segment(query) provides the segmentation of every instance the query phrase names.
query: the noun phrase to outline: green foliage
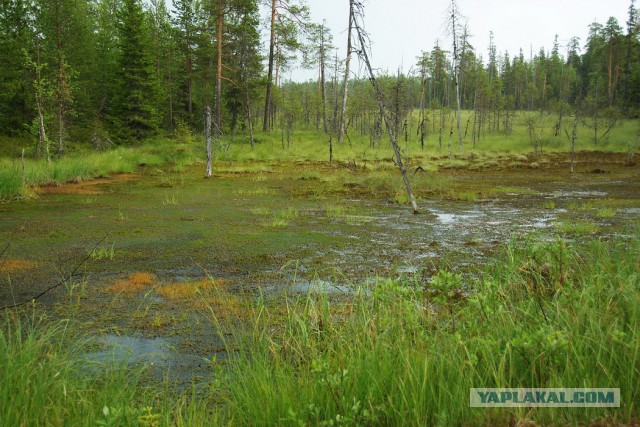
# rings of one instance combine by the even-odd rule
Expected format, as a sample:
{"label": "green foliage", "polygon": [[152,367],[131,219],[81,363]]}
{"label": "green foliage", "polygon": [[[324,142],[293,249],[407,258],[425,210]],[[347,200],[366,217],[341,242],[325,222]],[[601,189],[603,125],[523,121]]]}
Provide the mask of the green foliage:
{"label": "green foliage", "polygon": [[[104,125],[115,142],[140,141],[162,129],[172,131],[180,119],[193,131],[202,129],[202,109],[213,100],[217,28],[217,3],[188,0],[173,0],[174,17],[163,0],[104,0],[88,2],[77,0],[5,0],[0,15],[0,133],[13,136],[23,134],[37,113],[33,88],[34,70],[24,65],[22,49],[42,67],[42,80],[50,83],[51,95],[45,104],[46,130],[52,141],[86,144],[93,131]],[[583,54],[577,37],[570,39],[565,58],[556,39],[550,54],[543,49],[528,59],[523,54],[498,56],[496,45],[491,45],[489,63],[485,64],[461,34],[457,63],[460,71],[462,108],[472,112],[462,119],[464,144],[469,147],[493,148],[505,135],[529,142],[534,149],[561,149],[569,117],[577,112],[588,132],[578,132],[580,140],[602,146],[611,143],[621,117],[637,117],[639,109],[640,53],[636,7],[630,5],[626,27],[611,17],[605,24],[592,23]],[[340,65],[331,61],[331,34],[321,25],[308,23],[309,46],[302,45],[299,22],[308,22],[309,8],[298,2],[276,2],[275,40],[278,59],[266,77],[260,52],[259,7],[257,0],[229,0],[223,9],[222,94],[221,131],[245,135],[263,119],[263,89],[267,81],[291,66],[292,51],[303,50],[304,67],[320,66],[325,82],[287,82],[273,88],[268,129],[286,131],[288,144],[294,130],[313,129],[328,134],[341,85],[326,78],[340,72]],[[419,76],[378,76],[389,107],[394,113],[392,127],[406,148],[447,143],[455,97],[449,48],[437,45],[418,57]],[[386,131],[380,120],[370,84],[364,79],[350,80],[348,139],[365,138],[372,148],[379,146]],[[528,130],[517,135],[521,113],[530,113]],[[415,115],[412,111],[422,107],[428,111]]]}
{"label": "green foliage", "polygon": [[91,259],[97,261],[102,260],[106,260],[113,261],[115,258],[115,249],[113,244],[109,247],[100,247],[92,249],[89,255]]}
{"label": "green foliage", "polygon": [[570,222],[559,222],[555,224],[555,228],[558,232],[562,234],[575,235],[586,235],[595,234],[599,229],[598,225],[588,221],[574,221]]}
{"label": "green foliage", "polygon": [[25,187],[20,172],[10,165],[9,162],[4,161],[0,161],[0,201],[19,198],[25,195],[26,188]]}
{"label": "green foliage", "polygon": [[78,182],[92,178],[105,177],[113,174],[134,172],[141,166],[170,166],[175,169],[179,169],[196,161],[193,145],[181,144],[165,140],[161,140],[141,146],[129,148],[121,148],[100,152],[80,153],[53,160],[50,165],[46,160],[25,159],[24,180],[22,174],[22,167],[19,162],[4,159],[0,159],[0,201],[9,200],[29,196],[34,192],[29,188],[45,185],[59,185],[70,182]]}

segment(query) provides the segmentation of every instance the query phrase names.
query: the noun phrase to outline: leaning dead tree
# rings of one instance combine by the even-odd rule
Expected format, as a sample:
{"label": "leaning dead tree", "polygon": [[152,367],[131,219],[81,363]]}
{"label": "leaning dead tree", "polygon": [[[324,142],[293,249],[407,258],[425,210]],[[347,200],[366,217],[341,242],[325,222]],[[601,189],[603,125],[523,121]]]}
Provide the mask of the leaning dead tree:
{"label": "leaning dead tree", "polygon": [[351,3],[354,11],[352,24],[357,36],[359,47],[354,50],[365,64],[368,74],[376,95],[376,100],[380,111],[380,115],[383,119],[389,136],[390,143],[394,151],[395,159],[403,179],[407,193],[413,209],[413,213],[418,213],[418,207],[412,192],[411,186],[407,176],[406,170],[403,164],[399,146],[398,146],[391,118],[388,116],[384,101],[384,97],[375,77],[368,55],[367,49],[370,45],[367,35],[363,28],[363,24],[359,23],[364,19],[364,7],[361,0],[352,0]]}

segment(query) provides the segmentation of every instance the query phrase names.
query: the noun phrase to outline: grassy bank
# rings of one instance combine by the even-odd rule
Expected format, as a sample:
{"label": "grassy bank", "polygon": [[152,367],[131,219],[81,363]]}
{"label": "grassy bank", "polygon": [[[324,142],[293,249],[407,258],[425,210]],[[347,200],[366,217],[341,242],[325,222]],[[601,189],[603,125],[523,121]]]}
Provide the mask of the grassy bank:
{"label": "grassy bank", "polygon": [[[558,118],[554,115],[518,111],[510,116],[510,127],[508,131],[503,128],[485,132],[474,142],[470,132],[465,136],[463,150],[459,148],[455,134],[450,141],[448,130],[442,133],[432,126],[428,127],[423,146],[419,138],[414,120],[410,120],[406,135],[401,135],[398,142],[410,168],[419,166],[426,170],[458,168],[475,170],[500,168],[545,167],[552,163],[559,163],[557,158],[550,159],[544,156],[570,152],[570,144],[565,132],[553,130]],[[43,185],[53,185],[119,173],[135,171],[139,165],[154,166],[172,165],[179,168],[198,159],[204,159],[204,142],[201,135],[195,136],[186,130],[172,140],[164,139],[151,140],[140,146],[116,148],[102,152],[79,148],[61,159],[53,158],[50,164],[45,161],[28,158],[23,166],[16,147],[25,145],[29,141],[0,138],[0,152],[6,155],[0,159],[0,201],[33,195],[31,188]],[[251,149],[247,135],[227,135],[213,142],[215,161],[225,169],[237,162],[327,162],[329,158],[329,135],[311,129],[286,132],[275,128],[271,133],[256,133],[255,146]],[[605,135],[600,135],[596,145],[592,125],[588,121],[580,122],[577,130],[576,151],[597,151],[628,153],[630,161],[636,162],[632,154],[640,150],[640,123],[636,120],[621,120]],[[381,134],[372,139],[367,128],[350,131],[348,141],[342,144],[333,143],[333,159],[348,166],[376,168],[379,161],[390,162],[392,157],[387,135]],[[473,113],[466,111],[463,115],[463,122],[470,122]],[[434,111],[429,116],[438,115],[441,111]],[[453,146],[449,158],[449,141]],[[565,127],[573,121],[565,119]]]}
{"label": "grassy bank", "polygon": [[[532,237],[511,242],[493,266],[466,276],[443,270],[430,279],[376,279],[375,285],[358,288],[352,297],[336,299],[321,293],[269,302],[248,302],[254,315],[226,341],[238,357],[212,371],[212,384],[206,394],[176,396],[160,386],[148,386],[141,371],[133,377],[121,367],[95,366],[88,370],[86,360],[79,363],[80,349],[65,323],[50,326],[34,320],[13,321],[5,312],[0,337],[0,410],[7,425],[210,425],[215,424],[256,425],[511,425],[528,419],[540,425],[579,424],[601,419],[606,424],[626,423],[640,416],[640,264],[640,231],[637,227],[626,236],[569,245],[563,241]],[[622,395],[621,408],[550,408],[476,409],[468,407],[470,387],[619,387]]]}
{"label": "grassy bank", "polygon": [[60,158],[52,158],[50,163],[43,159],[25,159],[24,164],[20,158],[0,158],[0,201],[22,198],[27,198],[34,195],[34,187],[50,185],[58,185],[69,182],[77,182],[89,179],[108,176],[112,174],[136,172],[141,166],[150,168],[159,167],[171,167],[179,169],[190,163],[196,161],[195,145],[191,143],[178,143],[167,140],[150,141],[143,145],[132,147],[122,147],[102,152],[88,151],[81,151],[71,155]]}

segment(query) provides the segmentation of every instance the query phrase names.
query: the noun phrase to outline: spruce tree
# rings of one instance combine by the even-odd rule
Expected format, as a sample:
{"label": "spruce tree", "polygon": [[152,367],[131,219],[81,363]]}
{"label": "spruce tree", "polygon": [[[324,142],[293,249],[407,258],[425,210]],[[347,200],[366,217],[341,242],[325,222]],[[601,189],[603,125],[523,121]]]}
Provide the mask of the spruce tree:
{"label": "spruce tree", "polygon": [[17,134],[24,130],[26,124],[30,123],[35,115],[32,99],[32,73],[25,64],[25,53],[33,57],[35,35],[33,33],[33,5],[31,0],[0,0],[0,133],[7,135]]}
{"label": "spruce tree", "polygon": [[139,0],[124,0],[120,14],[119,40],[120,44],[120,66],[118,73],[119,92],[116,96],[117,100],[115,111],[114,124],[120,128],[116,130],[119,138],[123,141],[139,141],[152,135],[158,130],[159,118],[156,105],[158,101],[158,81],[151,51],[152,45],[145,15]]}

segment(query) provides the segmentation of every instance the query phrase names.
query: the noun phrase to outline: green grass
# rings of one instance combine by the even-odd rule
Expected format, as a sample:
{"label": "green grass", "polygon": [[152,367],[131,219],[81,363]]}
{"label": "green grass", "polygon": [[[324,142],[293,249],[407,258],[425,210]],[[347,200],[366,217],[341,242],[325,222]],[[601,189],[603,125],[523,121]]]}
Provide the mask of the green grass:
{"label": "green grass", "polygon": [[566,222],[562,221],[555,224],[554,227],[557,232],[561,234],[572,235],[590,235],[594,234],[599,231],[600,227],[592,222],[588,221],[579,220],[577,221]]}
{"label": "green grass", "polygon": [[596,214],[598,218],[611,218],[615,217],[617,212],[615,208],[608,207],[604,207],[600,209],[599,208]]}
{"label": "green grass", "polygon": [[[549,243],[533,240],[512,244],[498,262],[473,281],[443,270],[432,279],[427,290],[417,281],[378,279],[371,290],[360,289],[349,302],[335,302],[320,294],[287,301],[283,310],[260,306],[251,337],[242,336],[239,357],[231,367],[227,406],[236,423],[243,424],[259,419],[265,424],[320,425],[508,425],[529,419],[543,425],[573,425],[603,418],[613,423],[623,423],[638,415],[640,364],[640,277],[636,260],[640,255],[640,244],[636,239],[606,243],[594,240],[582,247],[568,247],[564,241]],[[473,409],[468,404],[470,387],[620,387],[623,401],[620,409],[595,408]]]}
{"label": "green grass", "polygon": [[0,200],[16,199],[24,196],[27,190],[23,182],[21,171],[17,170],[15,166],[6,161],[0,161]]}
{"label": "green grass", "polygon": [[[27,147],[31,150],[28,140],[0,137],[0,150],[6,157],[0,158],[0,201],[24,197],[31,194],[30,187],[76,181],[118,173],[136,171],[141,164],[150,168],[165,167],[178,172],[184,171],[186,164],[203,163],[204,151],[203,136],[181,133],[174,140],[153,139],[140,146],[115,148],[109,151],[97,152],[85,148],[75,149],[61,159],[53,158],[50,165],[44,160],[26,159],[23,181],[19,147]],[[518,112],[512,115],[513,131],[507,135],[503,130],[485,131],[474,147],[468,133],[461,151],[455,143],[453,160],[449,160],[446,142],[441,149],[437,144],[437,132],[431,131],[424,150],[420,149],[420,144],[416,137],[401,143],[410,173],[419,165],[430,175],[440,169],[469,169],[473,170],[536,167],[548,164],[544,157],[536,158],[535,164],[529,162],[534,147],[525,124],[527,117],[533,118],[536,124],[536,143],[541,134],[543,153],[568,152],[569,144],[564,135],[554,136],[552,130],[557,119],[555,115],[524,112]],[[261,174],[271,172],[271,162],[329,162],[328,136],[313,130],[293,131],[290,143],[282,146],[280,132],[257,133],[255,149],[251,150],[247,135],[225,136],[215,141],[214,173],[254,173],[258,182]],[[373,177],[365,185],[392,198],[396,191],[396,185],[381,181],[375,175],[395,168],[391,160],[393,156],[386,137],[372,148],[369,137],[354,131],[350,136],[351,143],[334,144],[334,166],[355,164],[359,170],[368,170]],[[621,152],[638,151],[637,120],[622,120],[596,147],[591,138],[591,129],[583,123],[579,124],[576,151],[599,150]],[[301,180],[324,181],[323,173],[304,171],[297,178]],[[416,127],[417,111],[409,119],[409,127]],[[465,124],[472,112],[464,110],[462,119]],[[565,127],[573,121],[567,118]]]}
{"label": "green grass", "polygon": [[[105,418],[103,407],[111,408],[111,418],[118,418],[116,425],[135,425],[143,410],[131,406],[140,390],[135,388],[135,379],[140,377],[140,371],[129,372],[121,367],[93,365],[89,362],[79,363],[79,345],[69,346],[71,340],[69,326],[65,323],[47,324],[46,320],[31,318],[27,320],[4,320],[0,326],[0,409],[3,425],[63,425],[69,423],[79,425],[95,425]],[[91,369],[95,374],[89,375]]]}
{"label": "green grass", "polygon": [[254,215],[264,216],[269,215],[271,214],[271,210],[269,208],[265,207],[257,207],[251,209],[251,213]]}
{"label": "green grass", "polygon": [[98,260],[107,260],[114,261],[116,252],[113,243],[110,247],[95,248],[90,251],[89,256],[92,260],[100,261]]}
{"label": "green grass", "polygon": [[[543,236],[512,241],[494,263],[480,271],[464,275],[441,269],[426,282],[415,278],[377,279],[369,285],[355,288],[350,298],[333,299],[324,293],[285,298],[278,304],[253,301],[247,323],[236,324],[234,335],[223,338],[236,357],[212,369],[213,385],[203,394],[176,394],[163,386],[146,383],[141,368],[99,365],[87,369],[88,361],[82,361],[83,341],[70,334],[69,324],[5,317],[0,326],[0,408],[5,425],[256,425],[445,425],[515,425],[528,419],[540,425],[578,425],[600,419],[612,424],[628,423],[640,415],[640,273],[640,229],[635,228],[629,236],[570,245],[562,240],[551,241]],[[621,408],[541,408],[481,409],[468,407],[470,387],[613,387],[621,389]],[[222,324],[214,319],[213,328]]]}
{"label": "green grass", "polygon": [[166,140],[148,141],[145,145],[133,147],[122,147],[103,152],[87,151],[80,152],[60,158],[52,158],[50,163],[43,159],[25,159],[24,178],[21,161],[14,159],[0,159],[0,202],[23,197],[32,194],[29,188],[45,185],[58,185],[69,182],[78,182],[92,178],[105,177],[114,174],[135,172],[142,166],[149,168],[164,166],[168,166],[175,171],[179,171],[187,164],[196,162],[197,158],[195,154],[196,146],[180,144]]}
{"label": "green grass", "polygon": [[326,205],[324,211],[326,218],[345,218],[353,213],[353,209],[345,206],[339,205]]}

